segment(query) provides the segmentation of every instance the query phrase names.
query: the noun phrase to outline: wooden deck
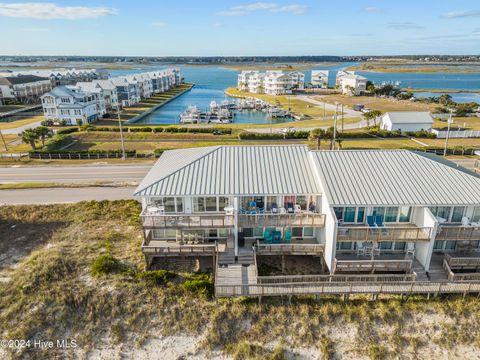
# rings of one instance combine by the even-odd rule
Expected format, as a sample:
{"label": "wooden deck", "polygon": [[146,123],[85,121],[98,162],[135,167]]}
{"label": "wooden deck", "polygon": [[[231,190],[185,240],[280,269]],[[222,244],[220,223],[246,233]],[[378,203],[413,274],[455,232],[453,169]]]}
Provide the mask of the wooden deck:
{"label": "wooden deck", "polygon": [[437,240],[462,240],[469,241],[467,240],[473,241],[480,240],[480,228],[460,226],[441,225],[437,234],[435,238]]}
{"label": "wooden deck", "polygon": [[143,227],[147,229],[155,229],[172,228],[179,229],[186,228],[184,229],[193,228],[232,228],[234,225],[234,215],[216,214],[142,214],[141,219]]}
{"label": "wooden deck", "polygon": [[373,273],[378,272],[402,272],[407,274],[412,272],[413,259],[406,259],[404,253],[400,254],[385,254],[373,256],[358,256],[354,254],[344,254],[338,253],[333,265],[334,273],[339,273],[344,272],[348,273],[363,272],[369,272]]}
{"label": "wooden deck", "polygon": [[385,241],[391,242],[396,241],[406,242],[415,241],[429,241],[432,234],[432,228],[426,227],[418,227],[412,224],[400,225],[402,226],[390,225],[378,228],[361,226],[350,226],[340,225],[337,229],[337,242],[368,241],[374,241],[378,242]]}
{"label": "wooden deck", "polygon": [[143,244],[141,248],[144,255],[152,257],[155,256],[215,256],[218,251],[218,243],[210,244],[188,245],[167,244],[163,241],[150,241],[148,245]]}
{"label": "wooden deck", "polygon": [[301,212],[299,213],[288,213],[282,214],[278,213],[250,214],[238,214],[238,223],[239,227],[286,227],[284,226],[301,227],[305,226],[312,227],[325,227],[325,214],[309,212]]}
{"label": "wooden deck", "polygon": [[258,240],[256,246],[256,251],[258,255],[317,255],[321,255],[324,251],[324,244],[302,244],[298,243],[292,244],[268,244],[260,243]]}

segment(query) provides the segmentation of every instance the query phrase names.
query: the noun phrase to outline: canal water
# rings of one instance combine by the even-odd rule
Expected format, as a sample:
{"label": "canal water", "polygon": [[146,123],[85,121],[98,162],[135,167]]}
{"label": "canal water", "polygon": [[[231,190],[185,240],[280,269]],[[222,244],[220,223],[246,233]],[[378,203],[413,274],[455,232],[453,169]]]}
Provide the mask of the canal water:
{"label": "canal water", "polygon": [[[185,81],[195,83],[195,88],[174,100],[142,119],[140,123],[157,124],[179,124],[179,115],[189,106],[194,105],[201,110],[207,110],[212,100],[219,102],[229,98],[224,94],[224,90],[229,87],[236,86],[238,71],[218,66],[180,66]],[[456,74],[432,73],[391,73],[369,72],[356,72],[377,84],[384,82],[395,82],[400,81],[402,87],[408,87],[422,89],[480,90],[480,73]],[[234,123],[252,123],[261,124],[285,122],[285,119],[272,119],[262,112],[252,111],[245,111],[236,113]],[[306,83],[310,82],[311,69],[330,69],[329,85],[334,86],[336,72],[354,64],[352,63],[343,63],[332,66],[317,66],[304,70]],[[463,102],[480,102],[480,93],[450,93],[454,101]],[[129,70],[110,70],[111,75],[116,76],[161,69],[169,66],[160,67],[141,67]],[[438,96],[442,93],[416,93],[415,95],[421,97]]]}

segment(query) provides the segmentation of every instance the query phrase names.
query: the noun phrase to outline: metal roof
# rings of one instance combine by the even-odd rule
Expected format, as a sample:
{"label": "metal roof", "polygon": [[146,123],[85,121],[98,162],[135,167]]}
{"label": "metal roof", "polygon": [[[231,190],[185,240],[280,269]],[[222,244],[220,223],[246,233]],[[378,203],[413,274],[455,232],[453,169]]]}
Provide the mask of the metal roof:
{"label": "metal roof", "polygon": [[308,146],[287,145],[289,146],[222,146],[165,151],[136,190],[133,196],[140,196],[227,195],[307,194],[320,194],[321,190],[308,154]]}
{"label": "metal roof", "polygon": [[384,114],[384,117],[388,117],[392,124],[401,123],[399,124],[412,123],[424,123],[433,124],[433,119],[430,112],[413,112],[406,111],[402,112],[388,112]]}
{"label": "metal roof", "polygon": [[435,205],[480,205],[480,178],[472,173],[465,170],[456,169],[453,163],[448,164],[441,158],[431,155],[426,156],[419,153],[403,150],[341,150],[339,151],[312,151],[311,156],[316,167],[321,180],[323,189],[331,205],[422,205],[426,206]]}

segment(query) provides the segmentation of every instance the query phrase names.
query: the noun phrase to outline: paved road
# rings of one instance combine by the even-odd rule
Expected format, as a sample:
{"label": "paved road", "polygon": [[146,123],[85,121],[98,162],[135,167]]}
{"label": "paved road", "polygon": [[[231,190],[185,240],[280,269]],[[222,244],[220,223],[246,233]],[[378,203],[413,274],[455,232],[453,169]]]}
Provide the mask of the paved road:
{"label": "paved road", "polygon": [[83,188],[53,188],[33,189],[11,190],[0,190],[0,205],[39,204],[68,203],[91,200],[110,200],[131,199],[135,188],[133,187],[85,187]]}
{"label": "paved road", "polygon": [[66,166],[6,166],[0,167],[0,183],[18,183],[41,182],[70,183],[93,182],[140,182],[146,174],[151,169],[151,164],[127,164],[125,165],[88,165]]}
{"label": "paved road", "polygon": [[41,125],[41,121],[39,121],[37,122],[31,123],[29,124],[14,128],[6,129],[2,130],[2,134],[7,135],[16,135],[21,133],[25,130],[32,128],[35,128]]}

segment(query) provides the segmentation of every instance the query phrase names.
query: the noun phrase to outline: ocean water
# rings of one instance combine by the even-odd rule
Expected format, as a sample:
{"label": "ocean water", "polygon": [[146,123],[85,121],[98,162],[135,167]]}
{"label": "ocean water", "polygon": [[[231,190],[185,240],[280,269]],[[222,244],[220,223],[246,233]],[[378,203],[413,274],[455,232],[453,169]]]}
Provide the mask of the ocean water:
{"label": "ocean water", "polygon": [[[232,86],[236,86],[238,71],[218,66],[186,66],[180,66],[182,74],[186,81],[195,83],[195,87],[190,91],[172,101],[143,119],[140,123],[159,124],[174,124],[179,123],[179,116],[189,105],[194,105],[203,110],[207,110],[212,99],[218,102],[229,98],[223,93],[225,89]],[[357,72],[377,84],[384,82],[400,82],[401,86],[422,89],[480,90],[480,73],[459,74],[423,73],[390,73],[368,72]],[[286,119],[272,119],[262,112],[251,111],[237,113],[234,123],[271,123],[284,122]],[[336,72],[355,63],[343,63],[338,65],[330,66],[318,65],[304,70],[306,84],[311,80],[311,69],[330,69],[329,85],[334,86]],[[157,67],[140,67],[128,70],[110,70],[111,75],[115,76],[160,69],[168,67],[167,65]],[[480,101],[480,93],[451,93],[454,101],[463,102]],[[419,93],[415,96],[439,96],[441,93]]]}

